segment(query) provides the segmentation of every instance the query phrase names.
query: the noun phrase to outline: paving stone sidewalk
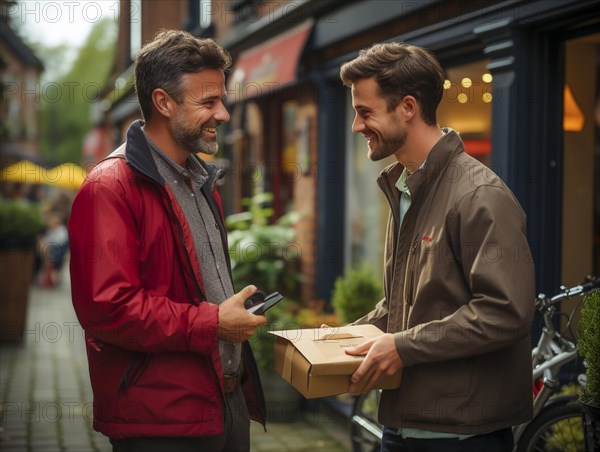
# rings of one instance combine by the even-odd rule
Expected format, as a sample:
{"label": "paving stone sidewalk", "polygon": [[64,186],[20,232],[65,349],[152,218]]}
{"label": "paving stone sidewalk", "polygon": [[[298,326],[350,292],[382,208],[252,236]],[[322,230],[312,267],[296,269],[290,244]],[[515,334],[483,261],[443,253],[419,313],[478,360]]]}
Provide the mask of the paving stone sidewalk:
{"label": "paving stone sidewalk", "polygon": [[[92,397],[88,374],[83,333],[71,306],[69,290],[68,272],[64,272],[62,284],[56,288],[44,289],[33,286],[30,295],[28,318],[25,341],[20,345],[0,344],[0,451],[7,452],[110,452],[112,448],[107,438],[92,430]],[[342,452],[350,451],[344,426],[330,417],[307,414],[301,419],[287,424],[268,424],[268,433],[263,432],[261,425],[253,423],[251,433],[253,452],[317,451]]]}

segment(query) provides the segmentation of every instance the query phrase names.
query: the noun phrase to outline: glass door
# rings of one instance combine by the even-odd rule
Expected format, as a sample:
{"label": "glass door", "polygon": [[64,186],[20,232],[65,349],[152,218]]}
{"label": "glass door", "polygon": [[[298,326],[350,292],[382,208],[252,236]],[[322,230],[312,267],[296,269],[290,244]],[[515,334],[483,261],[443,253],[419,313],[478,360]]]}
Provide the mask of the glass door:
{"label": "glass door", "polygon": [[[563,95],[563,167],[562,204],[561,283],[570,286],[580,283],[585,276],[590,275],[600,276],[600,106],[598,72],[600,61],[600,32],[579,38],[570,40],[565,43],[564,72],[565,76],[562,91],[558,95]],[[578,300],[571,300],[563,304],[562,311],[565,315],[570,314]],[[576,324],[578,318],[576,314],[572,325]],[[567,326],[563,319],[563,327]]]}
{"label": "glass door", "polygon": [[561,282],[566,285],[578,284],[584,276],[590,274],[600,275],[600,219],[598,174],[600,161],[599,127],[600,123],[600,102],[598,90],[598,70],[600,50],[600,32],[580,38],[567,41],[565,47],[565,82],[562,93],[563,99],[563,188],[562,233],[562,268]]}

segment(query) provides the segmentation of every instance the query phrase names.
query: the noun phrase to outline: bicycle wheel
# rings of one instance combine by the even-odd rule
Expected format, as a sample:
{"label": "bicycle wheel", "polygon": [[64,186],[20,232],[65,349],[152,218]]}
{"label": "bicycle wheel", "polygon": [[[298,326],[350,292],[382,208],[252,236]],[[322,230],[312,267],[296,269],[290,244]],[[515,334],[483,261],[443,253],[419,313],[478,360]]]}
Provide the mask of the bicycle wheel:
{"label": "bicycle wheel", "polygon": [[379,452],[383,428],[378,422],[377,417],[378,408],[381,392],[380,390],[372,390],[357,397],[354,403],[350,426],[351,432],[352,448],[353,452]]}
{"label": "bicycle wheel", "polygon": [[579,452],[586,451],[584,421],[584,415],[582,409],[576,401],[570,400],[564,403],[547,406],[536,416],[525,430],[517,446],[517,452]]}

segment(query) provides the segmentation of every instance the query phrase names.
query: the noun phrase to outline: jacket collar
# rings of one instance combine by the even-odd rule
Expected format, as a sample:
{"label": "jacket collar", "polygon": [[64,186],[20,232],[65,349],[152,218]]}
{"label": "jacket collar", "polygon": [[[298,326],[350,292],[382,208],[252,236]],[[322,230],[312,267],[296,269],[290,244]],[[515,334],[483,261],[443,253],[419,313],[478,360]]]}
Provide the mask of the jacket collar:
{"label": "jacket collar", "polygon": [[[143,120],[136,120],[130,126],[127,132],[126,139],[126,143],[113,152],[108,158],[120,157],[125,159],[127,163],[139,172],[154,180],[162,186],[165,184],[152,157],[150,148],[142,129],[144,122]],[[195,158],[204,168],[208,174],[207,186],[213,191],[217,181],[223,178],[225,174],[224,170],[216,165],[204,161],[194,154],[191,158]]]}
{"label": "jacket collar", "polygon": [[[447,128],[444,135],[434,146],[429,153],[424,167],[410,176],[406,182],[412,196],[415,197],[422,188],[428,184],[436,180],[453,158],[464,151],[463,143],[457,132],[452,129]],[[400,163],[396,162],[383,169],[378,179],[384,181],[384,187],[393,187],[400,176],[404,168]]]}

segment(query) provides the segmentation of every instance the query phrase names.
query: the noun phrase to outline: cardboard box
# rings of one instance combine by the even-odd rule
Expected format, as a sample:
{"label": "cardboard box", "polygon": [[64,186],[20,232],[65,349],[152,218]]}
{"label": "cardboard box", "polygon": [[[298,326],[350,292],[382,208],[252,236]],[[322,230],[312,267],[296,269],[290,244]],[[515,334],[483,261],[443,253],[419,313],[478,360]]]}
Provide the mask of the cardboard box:
{"label": "cardboard box", "polygon": [[[269,332],[276,336],[275,345],[275,370],[288,382],[292,385],[306,398],[312,398],[336,395],[348,392],[351,376],[365,357],[347,355],[344,349],[359,345],[367,340],[385,334],[374,325],[368,324],[326,329],[322,328],[276,331]],[[377,388],[384,389],[394,389],[399,387],[401,379],[401,372],[391,377],[387,376],[378,381]]]}

